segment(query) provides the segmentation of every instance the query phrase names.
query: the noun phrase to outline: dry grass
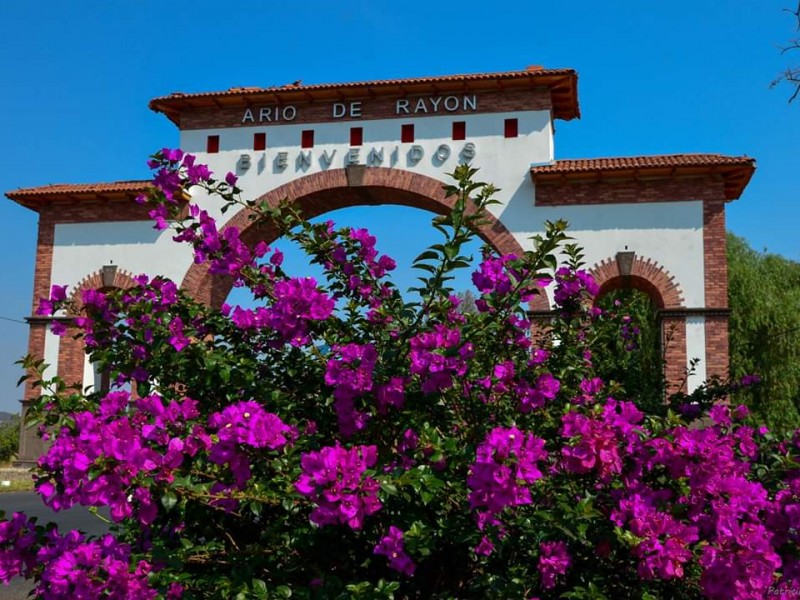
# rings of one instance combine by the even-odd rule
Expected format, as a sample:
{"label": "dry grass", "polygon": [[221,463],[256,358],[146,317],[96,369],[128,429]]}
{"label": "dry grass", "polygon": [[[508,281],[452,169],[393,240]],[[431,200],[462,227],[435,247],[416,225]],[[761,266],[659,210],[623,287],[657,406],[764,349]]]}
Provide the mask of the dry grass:
{"label": "dry grass", "polygon": [[[34,482],[30,479],[25,480],[0,480],[0,493],[23,491],[32,491],[34,488]],[[5,481],[9,483],[9,485],[4,485]]]}

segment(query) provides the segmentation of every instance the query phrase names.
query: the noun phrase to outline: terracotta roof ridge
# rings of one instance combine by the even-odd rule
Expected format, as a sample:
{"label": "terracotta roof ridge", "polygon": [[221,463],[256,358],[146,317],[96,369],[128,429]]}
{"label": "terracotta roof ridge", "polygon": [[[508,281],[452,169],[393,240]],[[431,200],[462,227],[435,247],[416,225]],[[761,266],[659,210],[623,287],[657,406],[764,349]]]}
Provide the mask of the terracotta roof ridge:
{"label": "terracotta roof ridge", "polygon": [[453,74],[399,78],[355,81],[356,82],[325,82],[310,84],[303,84],[302,80],[284,84],[272,85],[264,87],[258,86],[233,86],[224,90],[197,92],[173,92],[167,95],[154,98],[151,102],[155,102],[172,99],[237,94],[253,94],[277,91],[298,90],[322,90],[326,89],[389,86],[401,84],[410,85],[419,83],[504,78],[524,77],[562,74],[566,75],[575,73],[574,69],[565,68],[549,69],[539,66],[532,66],[523,69],[493,72]]}
{"label": "terracotta roof ridge", "polygon": [[123,180],[108,182],[74,183],[52,183],[39,186],[20,188],[6,192],[6,196],[10,197],[18,195],[37,195],[51,193],[60,193],[66,191],[73,191],[77,193],[85,192],[84,193],[102,190],[120,190],[145,189],[152,185],[152,180]]}
{"label": "terracotta roof ridge", "polygon": [[746,156],[733,156],[709,153],[684,153],[600,158],[566,159],[557,160],[549,164],[532,166],[529,173],[535,184],[584,183],[591,180],[597,181],[624,178],[629,179],[641,176],[662,178],[715,175],[721,176],[725,181],[725,193],[728,200],[739,198],[756,168],[756,159]]}
{"label": "terracotta roof ridge", "polygon": [[718,164],[735,165],[755,164],[755,159],[746,155],[736,156],[711,153],[683,153],[679,154],[664,154],[566,159],[559,159],[544,165],[535,165],[530,168],[533,173],[543,173],[564,170],[629,168],[633,167],[640,168],[672,166],[698,166]]}
{"label": "terracotta roof ridge", "polygon": [[584,161],[588,162],[593,161],[600,161],[604,160],[609,161],[643,159],[674,158],[686,157],[689,158],[722,158],[751,159],[746,154],[742,155],[734,155],[706,152],[684,152],[680,153],[665,153],[653,154],[631,155],[606,156],[571,158],[554,159],[550,164]]}

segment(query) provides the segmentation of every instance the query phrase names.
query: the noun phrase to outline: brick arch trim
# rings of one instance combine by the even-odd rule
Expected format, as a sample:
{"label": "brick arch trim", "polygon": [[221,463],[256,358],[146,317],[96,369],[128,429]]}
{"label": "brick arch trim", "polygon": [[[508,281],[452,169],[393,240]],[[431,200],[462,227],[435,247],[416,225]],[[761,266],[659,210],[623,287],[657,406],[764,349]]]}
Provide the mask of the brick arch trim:
{"label": "brick arch trim", "polygon": [[684,307],[684,300],[682,291],[674,276],[654,260],[636,255],[634,258],[630,275],[626,277],[620,273],[615,258],[607,258],[596,264],[590,271],[600,288],[598,297],[616,289],[627,287],[632,287],[646,293],[660,309]]}
{"label": "brick arch trim", "polygon": [[111,286],[104,286],[102,276],[102,272],[99,270],[89,274],[79,281],[70,295],[70,299],[79,313],[83,303],[82,298],[83,292],[87,290],[99,290],[107,287],[123,289],[128,289],[137,285],[132,273],[126,270],[117,268],[115,272],[114,280]]}
{"label": "brick arch trim", "polygon": [[[334,169],[307,175],[280,186],[260,196],[257,201],[275,207],[289,199],[305,218],[312,218],[325,213],[350,206],[395,204],[412,207],[439,214],[446,214],[453,206],[455,198],[446,198],[441,181],[424,175],[397,169],[357,165],[342,169]],[[233,285],[229,278],[210,275],[207,264],[192,264],[181,283],[181,289],[197,300],[212,306],[221,306]],[[277,229],[270,224],[250,221],[254,213],[251,209],[242,209],[223,226],[222,231],[233,226],[240,230],[242,240],[251,245],[261,240],[270,243],[279,237]],[[504,225],[493,215],[487,214],[485,224],[477,234],[500,254],[523,254],[523,249]],[[534,301],[536,311],[550,309],[547,298],[543,294]]]}

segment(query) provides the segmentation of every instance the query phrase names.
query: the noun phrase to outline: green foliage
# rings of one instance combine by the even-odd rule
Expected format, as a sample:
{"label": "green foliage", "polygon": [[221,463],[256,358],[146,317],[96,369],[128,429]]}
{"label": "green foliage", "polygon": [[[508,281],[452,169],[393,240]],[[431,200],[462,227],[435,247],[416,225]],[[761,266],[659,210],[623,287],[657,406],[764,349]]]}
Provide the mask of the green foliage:
{"label": "green foliage", "polygon": [[16,456],[19,445],[19,438],[20,424],[18,416],[4,423],[0,424],[0,463],[8,462]]}
{"label": "green foliage", "polygon": [[605,380],[620,385],[639,408],[651,414],[662,414],[666,411],[664,365],[658,309],[646,293],[631,288],[612,291],[598,299],[597,306],[605,311],[609,327],[596,327],[599,339],[600,348],[596,355],[596,366],[599,376]]}
{"label": "green foliage", "polygon": [[735,400],[746,403],[752,411],[755,419],[780,432],[790,431],[800,426],[800,413],[798,409],[800,401],[800,264],[779,256],[755,251],[741,238],[728,233],[727,247],[728,251],[729,277],[731,375],[735,380],[749,374],[758,374],[762,379],[761,385],[737,393]]}

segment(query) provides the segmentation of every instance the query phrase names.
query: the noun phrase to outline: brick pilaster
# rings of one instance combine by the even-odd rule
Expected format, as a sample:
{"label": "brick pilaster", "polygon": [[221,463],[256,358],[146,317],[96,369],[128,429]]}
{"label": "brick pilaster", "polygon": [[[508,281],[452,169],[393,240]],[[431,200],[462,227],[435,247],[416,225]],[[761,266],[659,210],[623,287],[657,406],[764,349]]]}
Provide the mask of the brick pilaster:
{"label": "brick pilaster", "polygon": [[668,395],[682,390],[681,385],[686,377],[687,361],[686,338],[686,322],[684,316],[664,316],[661,324],[662,342],[665,364],[665,377]]}
{"label": "brick pilaster", "polygon": [[[39,220],[32,300],[31,313],[34,316],[42,297],[49,297],[50,293],[55,224],[50,214],[44,211],[40,215]],[[19,448],[16,464],[24,466],[32,465],[43,453],[46,447],[45,443],[40,439],[33,428],[26,427],[25,418],[31,404],[40,394],[40,389],[26,381],[22,409],[22,418]],[[40,360],[44,358],[45,350],[45,340],[49,324],[45,321],[30,321],[29,328],[28,355]]]}
{"label": "brick pilaster", "polygon": [[[705,308],[718,309],[726,309],[728,305],[728,275],[726,250],[725,207],[724,200],[720,198],[713,200],[706,200],[703,205],[703,225],[705,285]],[[715,375],[725,379],[729,373],[729,354],[728,317],[724,315],[706,317],[705,321],[706,367],[707,378]]]}

